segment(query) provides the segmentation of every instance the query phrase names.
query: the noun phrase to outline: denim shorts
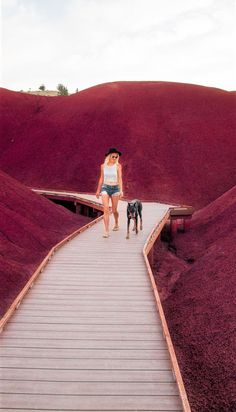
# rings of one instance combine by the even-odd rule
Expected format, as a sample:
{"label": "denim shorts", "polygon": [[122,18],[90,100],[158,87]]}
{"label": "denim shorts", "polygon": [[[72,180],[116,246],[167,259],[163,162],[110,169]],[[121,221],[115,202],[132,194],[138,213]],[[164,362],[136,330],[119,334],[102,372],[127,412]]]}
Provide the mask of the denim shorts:
{"label": "denim shorts", "polygon": [[101,194],[105,194],[103,193],[110,195],[108,196],[118,195],[120,194],[120,190],[119,185],[112,185],[102,184],[101,190]]}

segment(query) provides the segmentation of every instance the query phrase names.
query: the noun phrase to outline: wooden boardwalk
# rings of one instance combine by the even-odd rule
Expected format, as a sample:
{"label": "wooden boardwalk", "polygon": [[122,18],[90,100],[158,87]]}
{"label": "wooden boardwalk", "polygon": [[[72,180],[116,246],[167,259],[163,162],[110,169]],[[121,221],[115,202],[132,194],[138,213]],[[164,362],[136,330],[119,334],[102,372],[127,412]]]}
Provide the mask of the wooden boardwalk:
{"label": "wooden boardwalk", "polygon": [[[103,224],[102,220],[77,236],[57,251],[8,323],[1,335],[0,364],[0,409],[6,411],[116,411],[182,411],[182,405],[172,371],[171,364],[156,305],[142,250],[146,240],[154,225],[161,219],[168,209],[169,205],[150,203],[143,203],[143,230],[136,235],[131,229],[130,239],[126,240],[126,202],[119,201],[120,230],[116,232],[110,231],[110,238],[102,238]],[[99,201],[93,196],[84,194],[84,198]],[[113,216],[110,216],[110,226],[113,226]]]}

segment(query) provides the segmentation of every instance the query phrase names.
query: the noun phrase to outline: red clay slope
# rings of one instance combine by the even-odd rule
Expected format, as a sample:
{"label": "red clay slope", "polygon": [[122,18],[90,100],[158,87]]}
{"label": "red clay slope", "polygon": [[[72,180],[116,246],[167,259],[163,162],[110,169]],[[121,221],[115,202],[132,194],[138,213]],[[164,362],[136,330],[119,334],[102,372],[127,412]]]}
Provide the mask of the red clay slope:
{"label": "red clay slope", "polygon": [[236,143],[235,139],[236,121],[236,97],[235,93],[214,88],[185,84],[161,82],[114,82],[93,87],[69,96],[50,97],[38,96],[1,89],[2,135],[0,142],[0,166],[3,170],[31,187],[62,189],[90,192],[96,191],[100,166],[104,159],[104,154],[110,146],[119,148],[123,153],[121,159],[124,177],[124,193],[127,198],[138,197],[145,199],[190,204],[199,209],[215,199],[236,184]]}
{"label": "red clay slope", "polygon": [[63,207],[52,203],[51,201],[33,192],[0,170],[0,317],[2,316],[18,294],[49,251],[55,244],[80,227],[92,220],[87,217],[73,214]]}
{"label": "red clay slope", "polygon": [[[236,333],[235,329],[236,311],[236,265],[235,256],[236,234],[236,186],[208,206],[194,214],[192,228],[186,233],[177,235],[172,246],[176,247],[176,254],[166,252],[160,255],[160,249],[156,249],[156,276],[158,288],[161,294],[166,315],[174,344],[193,412],[231,412],[236,411]],[[194,263],[186,263],[190,257]]]}

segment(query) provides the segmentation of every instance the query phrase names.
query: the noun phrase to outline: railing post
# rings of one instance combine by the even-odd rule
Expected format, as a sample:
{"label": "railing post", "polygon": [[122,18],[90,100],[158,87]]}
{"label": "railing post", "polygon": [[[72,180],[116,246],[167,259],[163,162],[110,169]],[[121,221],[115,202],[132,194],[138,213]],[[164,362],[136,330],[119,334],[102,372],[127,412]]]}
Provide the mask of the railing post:
{"label": "railing post", "polygon": [[76,204],[76,214],[81,214],[81,204],[77,202],[76,202],[75,206]]}
{"label": "railing post", "polygon": [[170,224],[170,229],[172,238],[173,237],[177,234],[178,225],[178,221],[177,219],[173,219],[172,217]]}

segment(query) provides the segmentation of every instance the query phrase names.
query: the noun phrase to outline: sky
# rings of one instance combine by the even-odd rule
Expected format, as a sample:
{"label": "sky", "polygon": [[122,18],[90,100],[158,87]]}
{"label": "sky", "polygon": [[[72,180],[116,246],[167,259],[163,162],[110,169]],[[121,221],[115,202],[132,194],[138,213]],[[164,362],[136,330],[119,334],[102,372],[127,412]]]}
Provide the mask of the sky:
{"label": "sky", "polygon": [[42,83],[50,90],[55,90],[60,82],[67,87],[70,93],[103,83],[115,81],[142,81],[146,80],[190,83],[230,90],[236,90],[236,0],[0,0],[1,10],[1,86],[13,90],[37,90]]}

